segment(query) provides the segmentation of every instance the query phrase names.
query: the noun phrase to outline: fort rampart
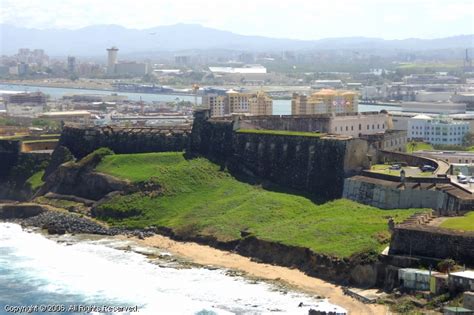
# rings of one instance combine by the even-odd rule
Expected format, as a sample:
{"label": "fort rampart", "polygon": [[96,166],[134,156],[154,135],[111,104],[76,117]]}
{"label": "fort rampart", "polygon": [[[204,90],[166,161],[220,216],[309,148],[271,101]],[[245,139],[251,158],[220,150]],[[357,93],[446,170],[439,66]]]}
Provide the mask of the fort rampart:
{"label": "fort rampart", "polygon": [[127,128],[115,127],[83,127],[71,125],[64,126],[64,128],[59,141],[59,145],[67,147],[76,158],[81,158],[97,149],[101,147],[108,147],[118,154],[129,153],[161,152],[168,151],[182,151],[187,147],[189,135],[191,130],[189,126],[177,127],[175,126],[154,128],[140,127]]}
{"label": "fort rampart", "polygon": [[202,155],[220,164],[237,173],[249,175],[268,180],[286,187],[304,191],[314,195],[326,198],[339,198],[342,194],[344,178],[363,168],[368,162],[367,153],[369,149],[367,142],[359,139],[343,138],[328,138],[324,137],[244,132],[235,131],[234,121],[228,120],[208,119],[206,112],[196,112],[190,146],[190,152]]}
{"label": "fort rampart", "polygon": [[459,262],[470,266],[474,266],[474,232],[463,232],[423,225],[408,225],[399,225],[394,228],[390,245],[390,254],[431,257],[440,259],[451,258]]}

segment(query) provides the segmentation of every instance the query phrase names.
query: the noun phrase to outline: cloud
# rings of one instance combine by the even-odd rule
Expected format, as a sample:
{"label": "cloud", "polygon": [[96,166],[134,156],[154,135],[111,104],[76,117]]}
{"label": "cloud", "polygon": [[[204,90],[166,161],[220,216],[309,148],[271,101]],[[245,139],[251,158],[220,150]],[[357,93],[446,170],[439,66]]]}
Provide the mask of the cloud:
{"label": "cloud", "polygon": [[180,23],[193,23],[243,34],[306,39],[329,37],[358,36],[397,38],[456,35],[462,33],[474,33],[474,2],[470,0],[386,0],[335,0],[327,1],[287,0],[199,0],[64,0],[0,0],[0,23],[37,28],[76,28],[100,24],[117,24],[132,28],[143,28]]}

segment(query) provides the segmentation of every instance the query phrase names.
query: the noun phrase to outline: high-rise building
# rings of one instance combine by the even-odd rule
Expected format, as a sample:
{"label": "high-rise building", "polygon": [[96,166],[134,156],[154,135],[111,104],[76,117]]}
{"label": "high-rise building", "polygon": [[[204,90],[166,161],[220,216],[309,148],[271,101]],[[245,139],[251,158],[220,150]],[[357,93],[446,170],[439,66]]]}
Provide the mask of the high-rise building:
{"label": "high-rise building", "polygon": [[207,94],[202,97],[202,104],[211,110],[210,115],[211,113],[211,117],[221,117],[225,115],[225,109],[226,97],[225,95],[211,94]]}
{"label": "high-rise building", "polygon": [[236,113],[256,115],[272,115],[273,107],[273,100],[263,91],[248,93],[250,92],[240,92],[233,90],[229,90],[224,95],[210,94],[203,96],[203,105],[211,109],[211,116],[224,116]]}
{"label": "high-rise building", "polygon": [[74,74],[76,71],[76,58],[72,56],[68,56],[67,59],[67,69],[69,74]]}
{"label": "high-rise building", "polygon": [[258,91],[255,96],[250,98],[250,105],[249,103],[250,110],[250,114],[255,115],[272,115],[273,113],[273,101],[266,93],[262,91]]}
{"label": "high-rise building", "polygon": [[108,75],[112,75],[115,74],[115,69],[117,62],[117,53],[119,49],[115,47],[112,47],[107,49],[108,53],[107,72]]}
{"label": "high-rise building", "polygon": [[292,115],[308,115],[326,113],[353,113],[358,112],[358,94],[352,91],[334,90],[324,89],[307,96],[294,93],[292,99]]}

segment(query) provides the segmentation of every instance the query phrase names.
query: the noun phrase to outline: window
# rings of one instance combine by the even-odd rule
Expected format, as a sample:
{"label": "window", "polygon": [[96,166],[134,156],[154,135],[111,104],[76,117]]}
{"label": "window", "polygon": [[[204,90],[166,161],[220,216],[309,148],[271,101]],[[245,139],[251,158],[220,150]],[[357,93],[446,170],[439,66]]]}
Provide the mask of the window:
{"label": "window", "polygon": [[377,129],[380,129],[380,127],[378,123],[377,125]]}
{"label": "window", "polygon": [[360,123],[359,125],[359,129],[360,131],[362,127]]}
{"label": "window", "polygon": [[385,129],[385,125],[383,124],[382,123],[382,128]]}
{"label": "window", "polygon": [[368,126],[367,124],[367,130],[371,129],[370,128],[369,124]]}
{"label": "window", "polygon": [[355,130],[354,129],[354,126],[351,126],[351,131]]}

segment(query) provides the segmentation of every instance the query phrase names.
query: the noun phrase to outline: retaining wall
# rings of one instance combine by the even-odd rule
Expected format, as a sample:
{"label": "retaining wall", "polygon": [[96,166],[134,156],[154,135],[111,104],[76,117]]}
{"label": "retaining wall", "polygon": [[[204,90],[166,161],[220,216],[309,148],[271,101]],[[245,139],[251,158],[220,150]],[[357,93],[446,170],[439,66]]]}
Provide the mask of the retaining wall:
{"label": "retaining wall", "polygon": [[391,240],[389,253],[396,255],[404,255],[423,256],[437,258],[441,259],[450,258],[470,266],[474,266],[474,232],[462,232],[423,225],[401,225],[394,228]]}

